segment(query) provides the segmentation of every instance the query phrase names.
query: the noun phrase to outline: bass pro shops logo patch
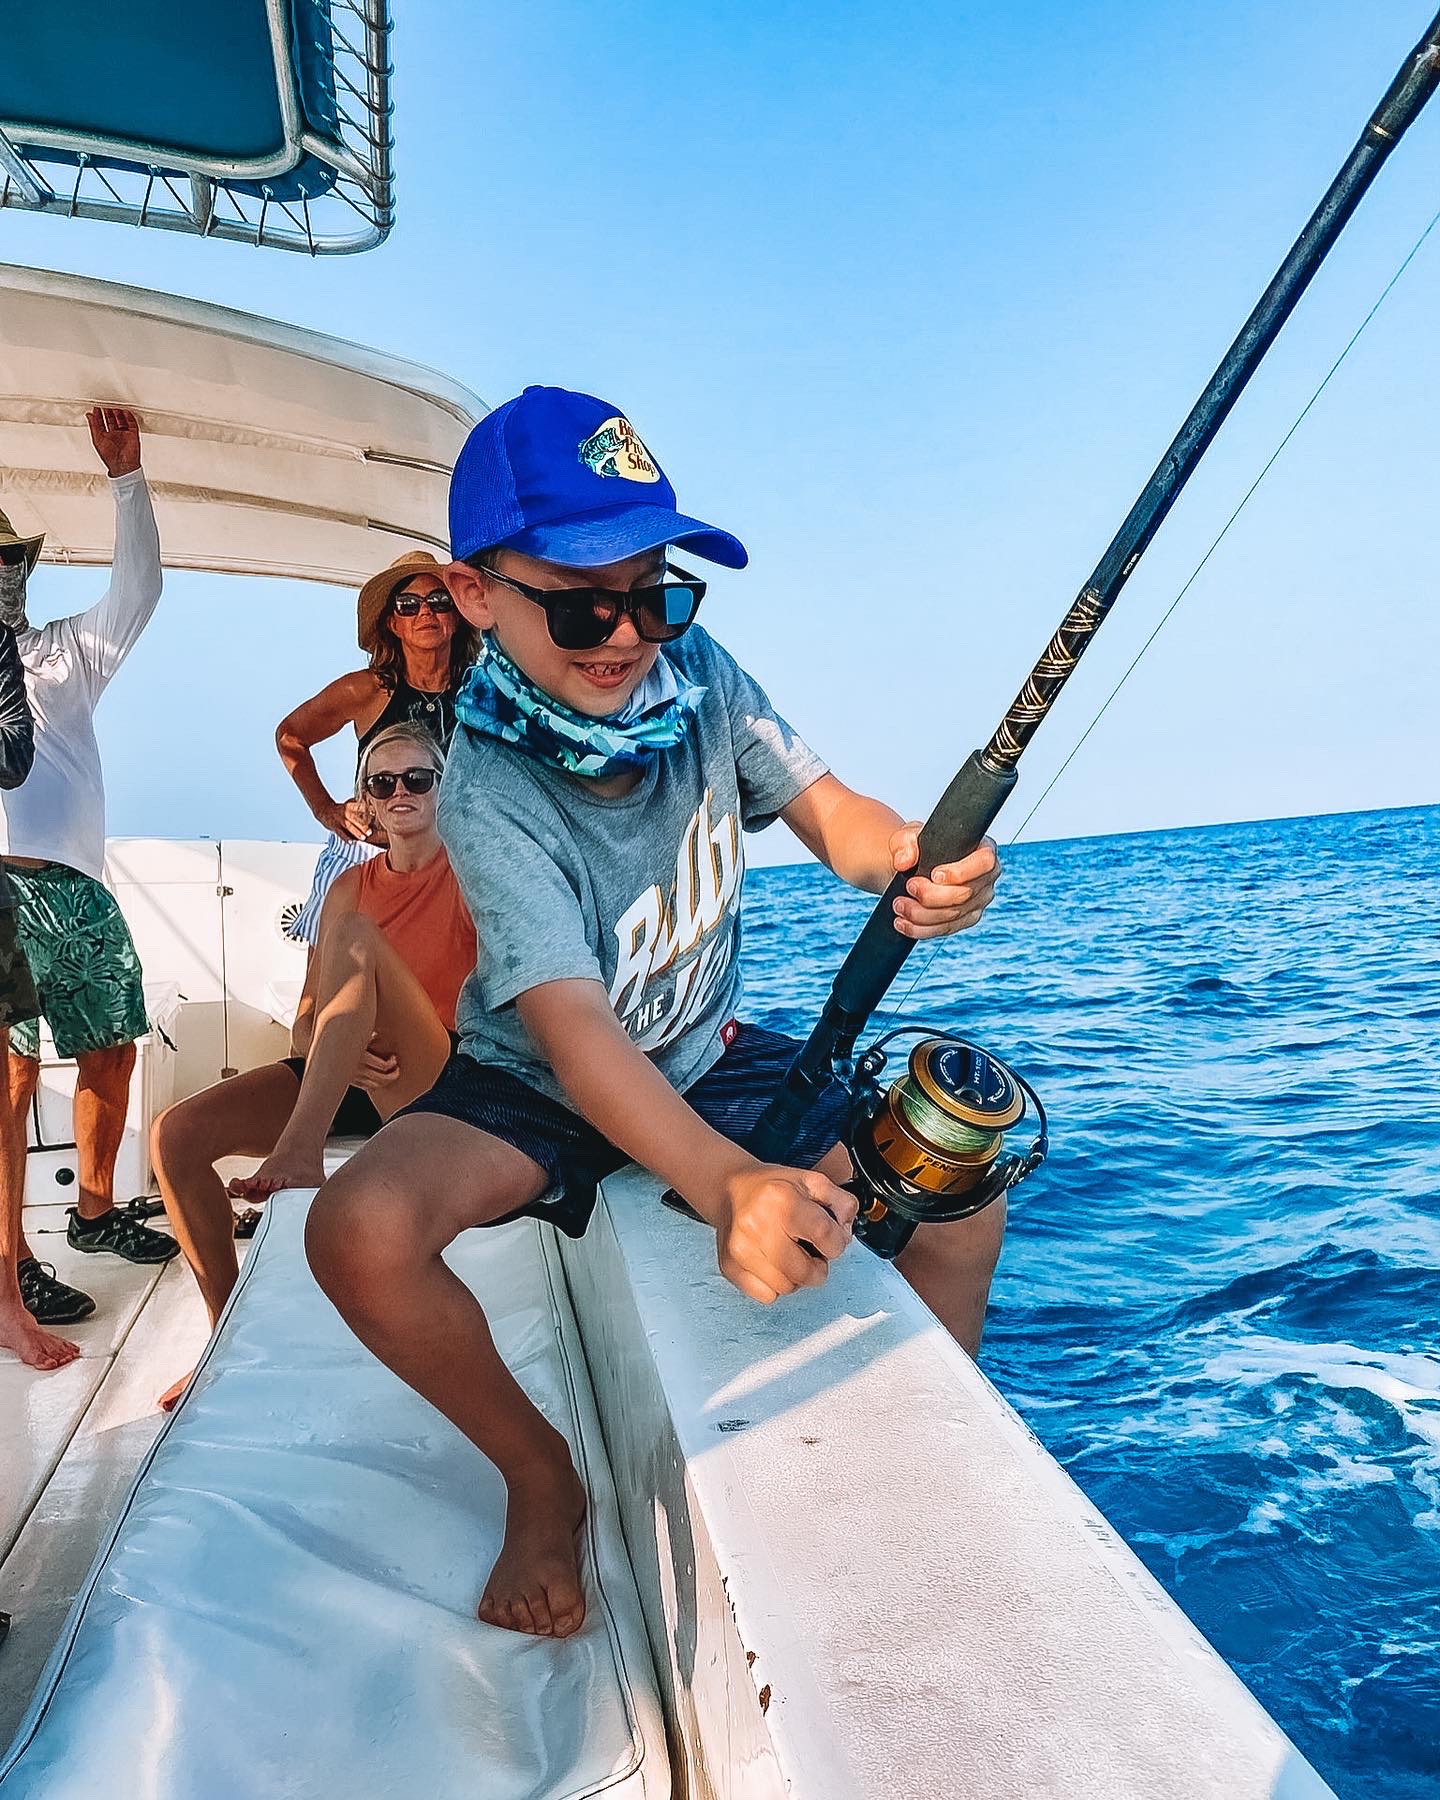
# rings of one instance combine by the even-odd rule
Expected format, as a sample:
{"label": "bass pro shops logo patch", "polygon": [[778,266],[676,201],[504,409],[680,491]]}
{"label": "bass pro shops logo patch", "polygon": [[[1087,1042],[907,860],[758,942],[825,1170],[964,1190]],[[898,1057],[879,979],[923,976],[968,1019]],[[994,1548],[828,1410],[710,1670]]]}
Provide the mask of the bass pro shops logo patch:
{"label": "bass pro shops logo patch", "polygon": [[656,483],[661,478],[658,468],[628,420],[618,415],[606,420],[599,429],[579,446],[578,459],[600,477],[616,477],[644,483]]}

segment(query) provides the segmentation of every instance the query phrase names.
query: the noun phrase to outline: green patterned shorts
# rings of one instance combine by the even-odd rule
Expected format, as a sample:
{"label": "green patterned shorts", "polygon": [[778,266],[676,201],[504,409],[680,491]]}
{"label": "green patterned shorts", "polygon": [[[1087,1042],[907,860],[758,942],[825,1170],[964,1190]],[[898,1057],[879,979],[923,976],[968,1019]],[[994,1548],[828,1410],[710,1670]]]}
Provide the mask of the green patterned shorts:
{"label": "green patterned shorts", "polygon": [[38,1016],[40,1009],[27,959],[18,942],[13,910],[8,906],[0,910],[0,1028],[13,1028]]}
{"label": "green patterned shorts", "polygon": [[[132,1042],[148,1030],[139,959],[119,905],[100,882],[60,863],[51,863],[35,869],[7,864],[6,873],[13,891],[17,935],[32,974],[40,1012],[49,1024],[57,1053],[65,1058]],[[12,1026],[10,1047],[19,1054],[33,1058],[39,1054],[39,1024],[34,1020]]]}

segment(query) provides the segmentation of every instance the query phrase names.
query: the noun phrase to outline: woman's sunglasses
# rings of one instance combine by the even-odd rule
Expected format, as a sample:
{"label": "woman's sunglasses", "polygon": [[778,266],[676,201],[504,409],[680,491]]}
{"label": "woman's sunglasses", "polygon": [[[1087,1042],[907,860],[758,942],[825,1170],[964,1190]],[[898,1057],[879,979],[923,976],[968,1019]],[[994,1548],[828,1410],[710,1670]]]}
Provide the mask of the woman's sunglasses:
{"label": "woman's sunglasses", "polygon": [[402,783],[407,794],[417,796],[430,792],[436,783],[438,773],[431,767],[414,767],[397,773],[385,771],[369,774],[364,778],[363,785],[365,792],[376,799],[389,800],[396,792],[397,784]]}
{"label": "woman's sunglasses", "polygon": [[594,649],[609,641],[624,614],[632,618],[639,638],[648,643],[669,643],[679,638],[693,622],[708,585],[705,581],[667,563],[664,571],[680,579],[632,588],[627,592],[597,587],[539,589],[485,567],[481,572],[543,608],[550,637],[557,647],[568,650]]}
{"label": "woman's sunglasses", "polygon": [[448,613],[454,610],[453,601],[444,590],[424,595],[400,594],[393,597],[391,604],[394,613],[403,617],[416,617],[422,606],[428,607],[431,612],[436,615]]}

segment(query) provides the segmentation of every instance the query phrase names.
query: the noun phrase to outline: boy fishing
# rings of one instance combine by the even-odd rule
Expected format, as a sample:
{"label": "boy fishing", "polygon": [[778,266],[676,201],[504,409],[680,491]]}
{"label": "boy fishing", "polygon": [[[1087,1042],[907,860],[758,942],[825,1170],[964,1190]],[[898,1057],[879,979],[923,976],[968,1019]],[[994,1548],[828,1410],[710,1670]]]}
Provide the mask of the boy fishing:
{"label": "boy fishing", "polygon": [[[498,1466],[509,1491],[504,1545],[478,1608],[482,1620],[517,1631],[566,1637],[585,1617],[575,1543],[586,1500],[564,1439],[543,1419],[498,1357],[480,1306],[440,1257],[459,1231],[527,1214],[583,1235],[599,1181],[632,1159],[666,1181],[715,1232],[720,1270],[761,1303],[819,1283],[849,1242],[855,1207],[841,1135],[847,1096],[835,1083],[808,1115],[790,1167],[759,1163],[742,1145],[798,1046],[738,1019],[742,834],[779,818],[842,880],[876,894],[916,861],[918,827],[833,777],[737,663],[694,622],[706,583],[670,560],[672,553],[742,569],[748,556],[737,538],[677,511],[674,491],[627,419],[601,400],[560,389],[531,387],[476,426],[454,470],[450,503],[453,562],[442,574],[460,613],[484,634],[486,648],[461,690],[438,822],[478,933],[478,957],[458,1007],[459,1048],[432,1089],[394,1119],[321,1190],[310,1215],[306,1249],[318,1280],[362,1342],[461,1429]],[[1004,1221],[997,1205],[969,1219],[920,1231],[897,1265],[962,1343],[975,1350]],[[897,931],[919,940],[973,926],[992,897],[999,867],[989,842],[962,862],[913,877],[895,906]]]}

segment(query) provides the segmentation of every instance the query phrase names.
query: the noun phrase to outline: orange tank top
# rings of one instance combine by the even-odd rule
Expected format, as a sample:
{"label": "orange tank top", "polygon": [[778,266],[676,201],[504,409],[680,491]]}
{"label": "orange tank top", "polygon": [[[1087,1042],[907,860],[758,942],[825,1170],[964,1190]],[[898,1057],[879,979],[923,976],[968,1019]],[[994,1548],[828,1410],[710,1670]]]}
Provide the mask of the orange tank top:
{"label": "orange tank top", "polygon": [[377,855],[360,865],[357,911],[371,919],[419,981],[446,1030],[454,1031],[459,989],[476,964],[476,934],[443,847],[421,870],[400,874],[391,869],[386,854]]}

